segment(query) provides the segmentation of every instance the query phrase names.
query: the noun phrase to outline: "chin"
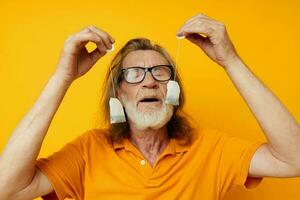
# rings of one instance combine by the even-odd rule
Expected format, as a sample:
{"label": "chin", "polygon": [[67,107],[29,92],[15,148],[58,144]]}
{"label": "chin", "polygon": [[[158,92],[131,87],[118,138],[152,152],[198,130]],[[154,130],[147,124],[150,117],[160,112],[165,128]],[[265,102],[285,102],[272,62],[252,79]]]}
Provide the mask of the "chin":
{"label": "chin", "polygon": [[163,106],[157,107],[158,106],[152,107],[147,107],[140,109],[135,109],[135,107],[129,103],[127,106],[125,103],[125,110],[127,115],[130,120],[134,125],[136,129],[141,130],[153,129],[156,130],[161,128],[167,124],[171,118],[173,114],[173,105],[163,104]]}

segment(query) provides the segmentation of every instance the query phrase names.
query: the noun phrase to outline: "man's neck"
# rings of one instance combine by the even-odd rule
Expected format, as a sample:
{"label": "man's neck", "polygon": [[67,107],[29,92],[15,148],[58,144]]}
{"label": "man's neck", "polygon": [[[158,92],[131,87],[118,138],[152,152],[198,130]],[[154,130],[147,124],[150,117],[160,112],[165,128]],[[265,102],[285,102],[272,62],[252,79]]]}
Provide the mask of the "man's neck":
{"label": "man's neck", "polygon": [[144,156],[150,163],[153,167],[155,163],[160,154],[161,154],[168,144],[169,142],[169,138],[167,132],[167,127],[165,126],[160,129],[156,130],[151,129],[143,130],[138,130],[133,127],[130,127],[130,131],[131,131],[130,135],[130,139],[131,143],[139,149]]}

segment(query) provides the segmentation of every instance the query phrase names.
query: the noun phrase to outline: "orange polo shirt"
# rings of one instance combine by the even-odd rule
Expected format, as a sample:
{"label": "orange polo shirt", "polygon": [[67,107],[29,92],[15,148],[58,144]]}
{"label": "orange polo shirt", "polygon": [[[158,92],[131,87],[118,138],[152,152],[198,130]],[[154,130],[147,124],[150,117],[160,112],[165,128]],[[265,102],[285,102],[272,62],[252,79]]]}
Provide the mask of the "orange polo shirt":
{"label": "orange polo shirt", "polygon": [[73,142],[66,144],[61,150],[46,158],[37,160],[37,166],[50,180],[54,189],[53,193],[43,197],[45,199],[57,199],[72,198],[80,200],[86,199],[91,200],[107,199],[114,200],[126,199],[135,200],[146,200],[161,199],[165,200],[178,199],[192,199],[213,200],[222,199],[226,192],[237,185],[243,185],[247,188],[254,187],[263,179],[259,178],[247,178],[249,166],[252,157],[256,150],[263,142],[252,142],[233,137],[217,130],[205,128],[194,131],[195,136],[191,145],[185,146],[181,145],[177,139],[172,138],[152,168],[150,164],[143,156],[139,150],[126,139],[118,143],[111,143],[104,131],[97,129],[90,130],[77,138]]}

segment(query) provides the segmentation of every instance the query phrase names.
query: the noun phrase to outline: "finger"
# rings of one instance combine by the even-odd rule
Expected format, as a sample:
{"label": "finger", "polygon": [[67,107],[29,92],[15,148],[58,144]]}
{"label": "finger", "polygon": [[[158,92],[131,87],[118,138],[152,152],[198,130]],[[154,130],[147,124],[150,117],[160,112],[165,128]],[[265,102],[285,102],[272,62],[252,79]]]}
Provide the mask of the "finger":
{"label": "finger", "polygon": [[89,54],[91,59],[93,63],[96,63],[101,57],[105,55],[106,51],[104,52],[101,51],[97,48],[95,49],[91,52]]}
{"label": "finger", "polygon": [[114,41],[112,37],[107,33],[101,30],[94,26],[89,26],[88,28],[92,31],[99,35],[102,39],[104,43],[107,48],[107,49],[111,49],[112,48],[112,44],[113,44],[112,40]]}
{"label": "finger", "polygon": [[92,32],[78,32],[77,34],[73,35],[66,40],[66,46],[71,47],[76,49],[80,49],[86,45],[89,41],[96,43],[96,44],[100,42],[101,40],[101,38],[96,34]]}
{"label": "finger", "polygon": [[185,38],[187,39],[193,43],[197,44],[198,45],[202,48],[205,43],[209,40],[208,38],[198,34],[193,33],[189,35]]}
{"label": "finger", "polygon": [[192,20],[185,24],[179,29],[181,30],[178,30],[177,35],[180,36],[184,36],[183,34],[183,30],[189,27],[196,26],[203,24],[207,25],[208,23],[210,27],[211,26],[214,26],[213,22],[207,19],[203,18],[199,19],[201,18],[197,18],[197,19]]}
{"label": "finger", "polygon": [[83,32],[90,32],[92,31],[88,28],[86,27],[84,28],[79,31],[79,33],[81,32],[85,33]]}
{"label": "finger", "polygon": [[108,52],[109,49],[112,49],[111,46],[114,47],[110,44],[107,45],[107,42],[105,45],[105,42],[103,38],[104,37],[99,34],[101,34],[101,30],[100,30],[93,26],[88,26],[90,27],[87,27],[83,29],[79,32],[77,34],[87,33],[91,33],[95,34],[100,37],[101,41],[100,41],[96,43],[97,47],[102,53],[107,52]]}
{"label": "finger", "polygon": [[106,34],[107,35],[109,39],[112,44],[116,42],[115,41],[113,37],[111,35],[104,31],[95,26],[92,27],[96,30],[94,31],[97,31],[102,32]]}
{"label": "finger", "polygon": [[214,21],[216,20],[202,13],[201,12],[198,16],[202,18],[208,19],[212,21]]}
{"label": "finger", "polygon": [[208,38],[201,35],[194,33],[190,33],[192,34],[189,34],[186,38],[189,40],[193,42],[194,41],[200,42],[198,41],[202,42],[206,42],[204,41]]}
{"label": "finger", "polygon": [[186,26],[188,27],[199,26],[203,26],[211,29],[215,31],[215,32],[222,33],[225,29],[226,31],[226,28],[224,24],[225,23],[219,22],[221,21],[217,21],[207,20],[204,19],[200,21],[196,21]]}
{"label": "finger", "polygon": [[184,27],[190,24],[191,23],[192,23],[199,20],[202,21],[214,21],[214,20],[205,15],[201,13],[199,14],[198,14],[192,17],[184,23],[181,27],[177,32],[177,35],[180,34],[180,30]]}
{"label": "finger", "polygon": [[198,20],[199,21],[193,21],[183,27],[182,28],[179,32],[178,35],[182,36],[186,36],[192,33],[204,34],[206,36],[210,36],[214,28],[214,24],[212,22],[201,20],[202,21]]}
{"label": "finger", "polygon": [[192,24],[196,24],[195,25],[200,23],[204,23],[202,24],[207,25],[214,28],[215,29],[224,28],[225,25],[222,22],[214,20],[215,19],[207,18],[200,18],[196,19],[186,24],[185,26],[191,26]]}
{"label": "finger", "polygon": [[185,24],[190,22],[191,21],[196,20],[201,18],[206,19],[212,19],[207,16],[201,13],[198,14],[188,19],[185,23]]}
{"label": "finger", "polygon": [[107,51],[107,48],[106,48],[102,39],[97,43],[96,42],[97,48],[102,54],[103,52],[103,56]]}

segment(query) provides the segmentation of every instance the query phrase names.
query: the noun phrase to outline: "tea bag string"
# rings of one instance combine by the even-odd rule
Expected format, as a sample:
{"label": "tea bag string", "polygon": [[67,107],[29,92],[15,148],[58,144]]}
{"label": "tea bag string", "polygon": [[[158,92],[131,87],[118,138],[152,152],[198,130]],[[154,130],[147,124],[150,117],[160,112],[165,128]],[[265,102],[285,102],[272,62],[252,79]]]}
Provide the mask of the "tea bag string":
{"label": "tea bag string", "polygon": [[177,42],[176,55],[175,63],[174,70],[174,81],[176,81],[176,69],[177,71],[176,67],[177,68],[179,64],[179,56],[180,52],[181,42],[182,39],[177,38]]}
{"label": "tea bag string", "polygon": [[111,56],[112,52],[107,52],[109,55],[109,63],[110,77],[112,83],[113,93],[113,97],[115,97],[116,93],[115,94],[114,80],[112,74],[111,61],[112,63],[112,54]]}

